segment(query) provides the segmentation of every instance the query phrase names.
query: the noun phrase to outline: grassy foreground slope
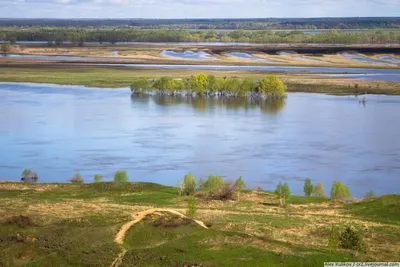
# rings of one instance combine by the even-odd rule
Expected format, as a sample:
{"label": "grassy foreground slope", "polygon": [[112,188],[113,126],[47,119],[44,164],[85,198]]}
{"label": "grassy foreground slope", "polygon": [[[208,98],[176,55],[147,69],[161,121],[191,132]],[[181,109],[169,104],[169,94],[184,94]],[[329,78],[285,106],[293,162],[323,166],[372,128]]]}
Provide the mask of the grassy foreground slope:
{"label": "grassy foreground slope", "polygon": [[[151,208],[170,208],[185,214],[187,206],[187,198],[178,196],[177,188],[148,183],[101,183],[80,185],[62,184],[40,184],[0,183],[0,266],[110,266],[122,251],[126,251],[119,266],[322,266],[324,261],[400,261],[400,195],[389,195],[352,204],[345,204],[321,198],[295,196],[289,199],[288,208],[280,208],[276,196],[268,192],[248,191],[242,193],[240,201],[213,201],[197,199],[198,213],[196,219],[204,222],[210,229],[201,228],[190,220],[180,219],[171,214],[159,212],[147,216],[128,230],[122,246],[113,241],[122,225],[132,220],[132,215]],[[332,224],[339,226],[352,225],[362,230],[367,249],[366,253],[328,247],[328,236]]]}

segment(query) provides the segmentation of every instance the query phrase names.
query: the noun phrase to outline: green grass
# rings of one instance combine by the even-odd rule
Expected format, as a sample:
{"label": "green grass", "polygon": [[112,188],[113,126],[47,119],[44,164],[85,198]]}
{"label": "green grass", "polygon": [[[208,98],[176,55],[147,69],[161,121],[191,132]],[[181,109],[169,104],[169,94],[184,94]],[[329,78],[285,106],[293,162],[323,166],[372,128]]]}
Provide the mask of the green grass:
{"label": "green grass", "polygon": [[[320,266],[325,261],[340,261],[344,260],[349,261],[354,260],[350,253],[337,252],[333,253],[329,251],[310,249],[299,246],[295,246],[263,238],[249,236],[234,232],[226,231],[182,228],[180,229],[166,229],[156,230],[157,235],[153,233],[155,229],[144,222],[140,225],[134,226],[131,234],[135,233],[133,237],[139,237],[140,241],[132,241],[137,247],[132,246],[125,256],[122,266],[132,266],[140,262],[139,266],[183,266],[186,264],[198,264],[202,266],[311,266]],[[279,249],[268,250],[269,247],[282,247],[281,250],[292,250],[290,254],[279,252]],[[170,242],[159,242],[167,239]],[[152,234],[142,233],[147,232]]]}
{"label": "green grass", "polygon": [[330,200],[327,198],[322,197],[304,196],[290,196],[290,197],[287,201],[288,204],[310,204],[315,203],[315,204],[327,202]]}
{"label": "green grass", "polygon": [[113,241],[114,234],[118,227],[119,223],[103,221],[103,218],[81,218],[78,220],[71,220],[61,221],[52,225],[38,226],[30,226],[23,228],[11,223],[6,222],[0,223],[0,266],[104,266],[111,262],[120,249]]}
{"label": "green grass", "polygon": [[400,222],[400,195],[386,195],[370,200],[365,200],[358,203],[350,204],[345,207],[349,213],[362,218],[366,219],[399,224]]}

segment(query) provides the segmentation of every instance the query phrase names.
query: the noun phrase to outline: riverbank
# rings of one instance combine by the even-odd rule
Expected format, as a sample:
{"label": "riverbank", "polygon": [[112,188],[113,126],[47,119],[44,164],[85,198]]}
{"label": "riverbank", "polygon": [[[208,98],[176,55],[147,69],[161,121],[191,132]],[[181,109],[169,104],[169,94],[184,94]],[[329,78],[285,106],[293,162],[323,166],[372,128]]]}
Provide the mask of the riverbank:
{"label": "riverbank", "polygon": [[[25,64],[11,65],[5,64],[0,66],[0,82],[20,82],[47,83],[65,85],[83,85],[89,87],[120,88],[130,86],[134,78],[140,77],[155,78],[164,76],[173,77],[189,77],[199,72],[199,70],[179,69],[140,69],[125,67],[99,66],[69,66],[53,64]],[[400,95],[400,83],[396,82],[372,81],[364,81],[345,79],[339,77],[328,77],[320,76],[309,73],[305,76],[306,73],[297,71],[289,73],[285,72],[245,71],[209,70],[204,70],[205,73],[219,77],[237,77],[242,78],[259,79],[270,73],[277,74],[287,86],[287,92],[310,92],[339,95],[372,94]]]}
{"label": "riverbank", "polygon": [[[241,193],[240,201],[219,201],[196,198],[197,214],[195,218],[205,224],[210,229],[205,229],[187,220],[179,220],[170,212],[156,212],[128,229],[121,245],[114,241],[122,226],[131,221],[135,214],[151,209],[171,210],[187,214],[188,197],[178,196],[178,188],[149,183],[100,183],[79,185],[63,184],[0,183],[0,263],[4,266],[20,266],[28,264],[32,266],[108,266],[116,259],[122,259],[121,266],[143,265],[154,266],[193,264],[200,266],[259,266],[263,265],[274,266],[318,266],[327,261],[400,261],[399,247],[400,215],[397,208],[400,203],[400,195],[388,195],[351,204],[346,204],[321,198],[293,196],[288,199],[288,208],[279,208],[277,198],[272,192],[246,190]],[[366,253],[342,249],[333,249],[328,246],[329,233],[333,223],[339,230],[350,224],[360,230],[367,247]]]}

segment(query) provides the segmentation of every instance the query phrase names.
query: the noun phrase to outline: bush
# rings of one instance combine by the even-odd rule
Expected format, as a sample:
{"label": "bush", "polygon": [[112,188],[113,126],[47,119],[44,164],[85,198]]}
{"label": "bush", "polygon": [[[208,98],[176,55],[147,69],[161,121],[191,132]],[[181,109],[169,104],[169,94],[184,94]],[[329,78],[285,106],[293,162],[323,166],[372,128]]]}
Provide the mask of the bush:
{"label": "bush", "polygon": [[16,224],[20,227],[24,228],[30,226],[35,226],[34,222],[33,221],[30,217],[21,215],[17,216],[13,216],[8,219],[7,222],[11,224]]}
{"label": "bush", "polygon": [[334,249],[338,247],[338,233],[337,228],[333,225],[332,225],[328,241],[328,244],[330,248]]}
{"label": "bush", "polygon": [[188,203],[187,212],[186,212],[188,217],[190,217],[194,218],[196,216],[197,212],[196,201],[194,197],[192,195],[190,198],[189,196]]}
{"label": "bush", "polygon": [[73,178],[70,179],[70,182],[74,184],[83,184],[84,181],[81,175],[79,174],[81,173],[76,173]]}
{"label": "bush", "polygon": [[304,189],[305,196],[311,196],[312,192],[313,194],[314,188],[311,182],[311,179],[307,178],[305,181],[303,189]]}
{"label": "bush", "polygon": [[351,197],[351,194],[349,188],[339,181],[334,181],[332,186],[331,193],[331,199],[336,200],[342,200]]}
{"label": "bush", "polygon": [[345,230],[341,232],[338,239],[338,243],[340,248],[355,250],[360,251],[365,251],[365,246],[363,240],[361,231],[357,231],[354,227],[347,226]]}
{"label": "bush", "polygon": [[94,175],[94,180],[97,184],[98,183],[103,181],[103,176],[99,174],[95,174],[97,175]]}
{"label": "bush", "polygon": [[232,181],[227,181],[221,186],[217,188],[210,192],[210,198],[214,200],[235,200],[235,197],[237,189],[234,182]]}
{"label": "bush", "polygon": [[115,173],[114,178],[114,182],[117,183],[125,183],[129,181],[129,179],[126,171],[124,170],[119,170]]}
{"label": "bush", "polygon": [[313,194],[311,195],[318,197],[326,197],[326,196],[323,184],[322,182],[318,182],[316,186],[314,188]]}
{"label": "bush", "polygon": [[366,193],[365,198],[370,199],[371,198],[375,198],[375,196],[374,191],[371,190]]}

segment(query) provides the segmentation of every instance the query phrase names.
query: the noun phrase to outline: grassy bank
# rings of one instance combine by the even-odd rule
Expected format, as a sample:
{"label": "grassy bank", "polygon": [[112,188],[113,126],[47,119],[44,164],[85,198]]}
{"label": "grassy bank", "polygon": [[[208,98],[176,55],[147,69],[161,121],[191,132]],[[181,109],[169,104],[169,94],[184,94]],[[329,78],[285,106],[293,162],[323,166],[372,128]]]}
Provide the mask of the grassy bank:
{"label": "grassy bank", "polygon": [[[40,46],[36,45],[32,46],[14,45],[8,53],[11,54],[34,55],[59,56],[74,56],[87,58],[87,61],[96,61],[99,57],[103,63],[120,63],[124,62],[128,63],[145,64],[179,64],[236,65],[249,66],[270,65],[271,63],[259,61],[253,59],[232,57],[227,54],[230,52],[238,52],[247,53],[261,59],[275,61],[281,66],[345,67],[364,68],[400,68],[395,64],[389,65],[369,63],[350,59],[341,54],[345,51],[351,53],[355,53],[367,58],[376,60],[383,62],[379,57],[385,55],[398,58],[400,48],[397,44],[389,47],[359,47],[343,45],[315,45],[311,46],[302,44],[292,44],[289,46],[270,45],[258,47],[250,46],[207,46],[191,44],[179,45],[153,45],[137,44],[135,45],[97,45],[81,47],[77,46],[64,46],[56,47]],[[218,60],[206,59],[201,60],[180,58],[164,56],[161,53],[165,50],[171,50],[182,53],[186,51],[203,52],[207,52],[213,58]],[[0,57],[0,63],[9,63],[22,62],[33,63],[37,60],[23,58],[4,58]],[[282,51],[289,51],[294,53],[281,55]],[[118,57],[109,53],[118,52]],[[69,63],[79,63],[73,60]],[[389,60],[385,63],[391,63]]]}
{"label": "grassy bank", "polygon": [[[187,264],[191,266],[250,266],[321,266],[324,261],[399,261],[400,229],[399,195],[389,195],[352,204],[346,204],[318,198],[294,196],[289,199],[287,208],[279,208],[279,201],[274,194],[260,191],[244,191],[239,201],[214,201],[197,198],[196,203],[198,210],[196,218],[206,224],[210,229],[201,228],[190,220],[179,219],[168,213],[160,212],[147,216],[127,231],[122,247],[113,241],[122,224],[132,220],[132,215],[150,208],[167,208],[186,213],[187,197],[178,196],[178,188],[148,183],[102,183],[78,185],[66,184],[42,184],[0,183],[0,266],[109,266],[122,250],[126,250],[120,266],[183,266]],[[328,246],[329,230],[333,224],[339,227],[353,225],[362,231],[367,248],[366,252],[356,252],[344,249],[333,249]]]}
{"label": "grassy bank", "polygon": [[[112,88],[129,87],[132,81],[136,77],[144,77],[155,78],[163,76],[176,77],[188,77],[199,72],[198,70],[172,69],[139,69],[119,67],[98,67],[76,66],[63,66],[52,64],[22,64],[20,65],[0,65],[0,82],[22,82],[45,83],[68,85],[82,85],[90,87],[108,87]],[[288,92],[316,92],[320,93],[344,95],[359,93],[400,95],[400,83],[393,82],[371,81],[358,81],[312,76],[302,76],[298,73],[270,72],[277,74],[288,86]],[[262,71],[220,71],[206,70],[205,73],[219,77],[233,77],[257,79],[263,78],[267,73]],[[355,89],[356,83],[358,88]]]}

